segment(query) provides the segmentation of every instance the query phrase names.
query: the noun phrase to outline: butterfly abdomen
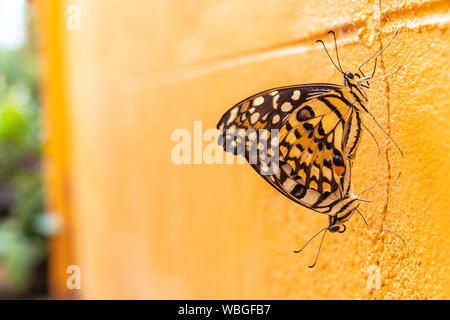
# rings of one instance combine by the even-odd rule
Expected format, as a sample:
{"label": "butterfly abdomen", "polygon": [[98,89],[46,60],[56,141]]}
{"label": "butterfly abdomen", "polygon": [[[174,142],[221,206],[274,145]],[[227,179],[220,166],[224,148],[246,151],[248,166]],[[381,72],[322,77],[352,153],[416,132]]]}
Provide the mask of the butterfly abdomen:
{"label": "butterfly abdomen", "polygon": [[346,124],[343,139],[343,147],[344,153],[349,155],[353,160],[355,157],[356,151],[359,143],[361,139],[362,131],[362,121],[360,112],[356,109],[354,109]]}
{"label": "butterfly abdomen", "polygon": [[354,196],[350,194],[343,198],[333,206],[331,211],[330,211],[329,215],[334,216],[336,217],[338,221],[344,221],[349,218],[351,214],[359,204],[358,204],[357,200]]}
{"label": "butterfly abdomen", "polygon": [[333,104],[333,105],[342,115],[341,119],[344,126],[342,134],[342,148],[343,152],[351,157],[349,158],[354,158],[359,142],[361,138],[362,130],[361,131],[362,124],[361,111],[367,110],[365,106],[368,101],[362,88],[348,86],[335,91],[320,98],[320,100],[327,100]]}

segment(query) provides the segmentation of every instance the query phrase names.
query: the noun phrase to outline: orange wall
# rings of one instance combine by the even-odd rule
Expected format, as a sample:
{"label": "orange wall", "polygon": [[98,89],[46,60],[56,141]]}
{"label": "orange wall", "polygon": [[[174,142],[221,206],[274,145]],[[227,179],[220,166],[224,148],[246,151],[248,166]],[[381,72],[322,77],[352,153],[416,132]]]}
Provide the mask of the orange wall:
{"label": "orange wall", "polygon": [[[45,156],[49,210],[65,217],[61,234],[53,240],[51,263],[52,288],[55,295],[76,294],[84,298],[196,298],[421,299],[450,298],[449,262],[450,220],[449,125],[449,6],[447,1],[327,1],[318,3],[304,0],[276,1],[152,1],[124,5],[122,1],[67,1],[81,7],[81,29],[69,30],[65,27],[66,6],[53,1],[35,1],[41,28],[43,49],[45,120],[48,142]],[[401,234],[407,243],[405,247],[395,237],[366,227],[356,215],[348,224],[346,234],[328,234],[316,269],[307,268],[316,255],[317,241],[299,255],[291,253],[327,224],[327,219],[286,199],[273,189],[247,165],[175,165],[169,156],[175,143],[169,138],[175,129],[186,128],[193,134],[194,120],[202,120],[203,129],[213,128],[224,111],[238,101],[254,93],[274,86],[313,82],[342,82],[341,78],[315,40],[324,39],[329,43],[328,30],[336,30],[343,68],[353,69],[382,44],[386,44],[398,28],[399,34],[381,60],[379,75],[387,74],[404,65],[398,73],[385,80],[372,83],[370,108],[384,128],[398,141],[405,155],[404,159],[367,117],[365,121],[375,134],[382,150],[379,157],[373,140],[366,133],[359,148],[352,177],[355,193],[378,181],[375,191],[364,196],[369,198],[382,190],[401,173],[399,181],[374,202],[361,206],[371,224],[387,227]],[[82,278],[81,291],[65,290],[65,265],[80,265]],[[381,288],[370,290],[366,285],[376,267],[380,272]]]}

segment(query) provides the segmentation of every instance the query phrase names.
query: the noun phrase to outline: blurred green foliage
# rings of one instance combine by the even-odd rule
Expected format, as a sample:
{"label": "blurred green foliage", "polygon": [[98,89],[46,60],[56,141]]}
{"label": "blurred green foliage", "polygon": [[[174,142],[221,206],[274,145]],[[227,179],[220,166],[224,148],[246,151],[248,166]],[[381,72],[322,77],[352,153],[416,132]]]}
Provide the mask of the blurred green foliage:
{"label": "blurred green foliage", "polygon": [[[44,211],[40,156],[41,151],[40,118],[40,111],[38,103],[38,73],[33,34],[29,31],[28,40],[21,48],[14,50],[0,49],[0,295],[19,296],[30,294],[37,277],[46,277],[37,271],[45,262],[47,253],[46,234],[47,229],[41,225],[47,221]],[[32,32],[32,26],[30,22],[28,30]]]}

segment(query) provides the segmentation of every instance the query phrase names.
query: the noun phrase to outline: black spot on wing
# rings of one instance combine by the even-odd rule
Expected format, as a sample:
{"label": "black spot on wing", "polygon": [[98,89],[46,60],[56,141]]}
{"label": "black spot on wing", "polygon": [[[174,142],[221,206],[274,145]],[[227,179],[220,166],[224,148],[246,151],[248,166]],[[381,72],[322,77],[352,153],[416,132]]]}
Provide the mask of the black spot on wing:
{"label": "black spot on wing", "polygon": [[301,108],[301,110],[298,110],[296,116],[297,120],[300,122],[313,118],[315,115],[314,111],[313,110],[310,106],[307,105]]}
{"label": "black spot on wing", "polygon": [[303,124],[303,128],[307,131],[313,130],[314,126],[310,123],[306,122]]}
{"label": "black spot on wing", "polygon": [[291,195],[298,199],[302,199],[306,193],[307,189],[306,191],[306,187],[299,183],[298,182],[291,192]]}
{"label": "black spot on wing", "polygon": [[345,166],[343,158],[341,152],[336,149],[334,149],[333,152],[333,164],[337,166],[343,167]]}

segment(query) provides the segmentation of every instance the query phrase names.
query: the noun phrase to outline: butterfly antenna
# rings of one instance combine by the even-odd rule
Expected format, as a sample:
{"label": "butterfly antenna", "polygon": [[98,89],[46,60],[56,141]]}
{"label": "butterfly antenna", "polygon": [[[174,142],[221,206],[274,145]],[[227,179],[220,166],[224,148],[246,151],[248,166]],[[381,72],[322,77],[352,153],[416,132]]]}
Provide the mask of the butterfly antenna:
{"label": "butterfly antenna", "polygon": [[365,87],[370,88],[370,85],[368,81],[369,80],[373,79],[374,75],[376,71],[378,58],[379,57],[375,58],[374,66],[372,72],[370,76],[365,76],[361,68],[358,68],[363,77],[363,78],[358,80],[358,82],[362,82],[365,81],[365,84],[361,84]]}
{"label": "butterfly antenna", "polygon": [[358,194],[355,196],[360,197],[358,196],[372,189],[376,186],[377,182],[377,178],[375,176],[375,183],[371,186],[358,193]]}
{"label": "butterfly antenna", "polygon": [[403,245],[407,245],[406,244],[403,238],[399,235],[392,231],[388,229],[386,229],[375,227],[369,224],[368,223],[363,215],[360,210],[357,207],[355,208],[363,220],[365,224],[369,227],[383,232],[385,231],[390,233],[398,237],[403,243]]}
{"label": "butterfly antenna", "polygon": [[326,52],[326,53],[328,56],[330,60],[337,70],[343,74],[345,73],[340,69],[339,68],[335,63],[331,57],[323,41],[321,40],[317,40],[316,43],[321,43]]}
{"label": "butterfly antenna", "polygon": [[383,49],[383,48],[381,45],[380,48],[358,67],[358,70],[362,73],[360,74],[364,75],[363,71],[361,70],[364,65],[368,63],[368,62],[374,58],[377,60],[378,57],[381,53]]}
{"label": "butterfly antenna", "polygon": [[371,74],[370,78],[372,79],[374,77],[376,70],[378,58],[379,57],[375,58],[374,65],[374,67]]}
{"label": "butterfly antenna", "polygon": [[395,71],[389,74],[382,77],[377,78],[373,78],[372,76],[359,79],[358,78],[358,82],[371,80],[372,81],[378,81],[383,80],[392,76],[396,74],[403,66],[404,65],[400,65]]}
{"label": "butterfly antenna", "polygon": [[[381,192],[373,198],[370,200],[362,199],[358,198],[359,195],[364,192],[368,191],[369,190],[364,190],[364,191],[359,193],[357,196],[357,200],[364,202],[371,202],[378,198],[386,192],[391,188],[391,186],[395,185],[398,181],[400,177],[401,173],[402,172],[400,172],[395,181],[389,185]],[[370,191],[370,188],[369,189]]]}
{"label": "butterfly antenna", "polygon": [[338,49],[337,45],[336,36],[334,31],[329,31],[328,34],[332,34],[334,39],[335,46],[335,50],[338,64],[341,72],[343,73],[343,71],[340,61],[338,53]]}
{"label": "butterfly antenna", "polygon": [[364,123],[363,124],[364,127],[371,136],[375,142],[378,150],[378,152],[377,156],[380,156],[380,147],[377,140],[371,131],[366,127]]}
{"label": "butterfly antenna", "polygon": [[399,151],[402,157],[403,157],[403,153],[396,141],[391,137],[377,121],[375,117],[368,111],[367,112],[374,121],[376,124],[389,139],[394,143],[396,147]]}
{"label": "butterfly antenna", "polygon": [[[312,268],[316,265],[316,264],[318,260],[320,253],[322,245],[323,242],[326,234],[328,230],[328,228],[326,228],[324,233],[321,239],[321,241],[319,247],[314,263],[311,265],[307,267]],[[345,232],[345,229],[344,230]]]}
{"label": "butterfly antenna", "polygon": [[329,229],[327,228],[329,227],[326,227],[322,229],[309,240],[301,249],[300,249],[292,252],[296,253],[300,253],[314,238],[318,235],[325,230]]}

